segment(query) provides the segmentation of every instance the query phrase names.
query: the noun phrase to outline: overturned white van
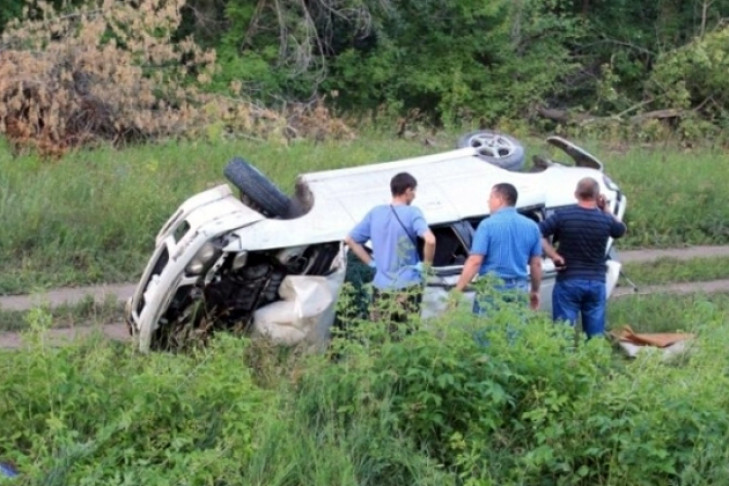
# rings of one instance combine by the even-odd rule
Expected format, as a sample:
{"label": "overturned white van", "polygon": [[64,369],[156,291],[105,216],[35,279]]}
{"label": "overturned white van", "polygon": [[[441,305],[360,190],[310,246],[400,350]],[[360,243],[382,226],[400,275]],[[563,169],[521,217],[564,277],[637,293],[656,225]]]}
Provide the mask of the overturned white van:
{"label": "overturned white van", "polygon": [[[511,137],[483,131],[461,140],[462,148],[437,154],[351,168],[302,174],[298,177],[293,198],[281,192],[267,178],[242,159],[232,159],[224,173],[241,192],[237,196],[226,183],[196,195],[184,202],[156,236],[156,247],[132,298],[127,302],[126,319],[141,351],[176,348],[220,330],[260,333],[284,344],[323,343],[335,318],[335,305],[345,277],[347,257],[342,240],[372,206],[390,201],[389,180],[400,171],[410,172],[418,181],[419,190],[416,205],[422,209],[437,239],[433,270],[425,287],[423,318],[443,312],[446,292],[455,284],[468,253],[476,226],[488,213],[487,197],[493,184],[508,181],[518,189],[517,210],[539,222],[555,210],[575,203],[573,192],[579,179],[589,175],[598,181],[613,213],[622,218],[628,202],[617,186],[603,172],[603,165],[594,156],[558,136],[547,140],[572,158],[570,165],[535,155],[533,168],[525,172],[512,170],[523,165],[523,148]],[[543,260],[542,306],[548,309],[556,273],[551,259]],[[620,263],[610,259],[612,240],[606,247],[608,297],[618,280]]]}

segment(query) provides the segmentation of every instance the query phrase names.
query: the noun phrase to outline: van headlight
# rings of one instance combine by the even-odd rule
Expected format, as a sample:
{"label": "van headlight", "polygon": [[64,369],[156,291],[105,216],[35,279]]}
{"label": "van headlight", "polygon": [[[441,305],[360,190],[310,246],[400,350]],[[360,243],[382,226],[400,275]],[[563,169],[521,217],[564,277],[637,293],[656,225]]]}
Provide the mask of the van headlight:
{"label": "van headlight", "polygon": [[613,182],[611,178],[606,175],[603,175],[603,181],[606,187],[610,190],[617,192],[619,191],[619,187]]}
{"label": "van headlight", "polygon": [[210,242],[206,242],[198,251],[195,256],[187,266],[186,271],[190,274],[200,274],[208,263],[215,257],[216,251],[216,247]]}

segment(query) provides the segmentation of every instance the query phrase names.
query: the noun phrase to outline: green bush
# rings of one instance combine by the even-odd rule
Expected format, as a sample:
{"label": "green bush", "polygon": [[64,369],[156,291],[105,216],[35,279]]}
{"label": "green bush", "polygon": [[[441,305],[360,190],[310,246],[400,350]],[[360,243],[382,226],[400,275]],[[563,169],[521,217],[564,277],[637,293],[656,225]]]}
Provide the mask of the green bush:
{"label": "green bush", "polygon": [[688,353],[666,362],[660,351],[644,353],[630,363],[615,356],[605,339],[582,341],[568,328],[516,305],[502,302],[491,317],[475,318],[467,308],[458,309],[438,320],[421,322],[421,330],[407,335],[390,335],[387,323],[360,322],[346,338],[335,337],[327,354],[282,353],[263,344],[218,334],[209,348],[187,355],[159,354],[140,356],[128,349],[91,339],[60,348],[47,347],[44,332],[50,318],[40,311],[32,314],[28,349],[0,352],[0,437],[0,459],[13,462],[31,484],[112,484],[381,485],[422,484],[426,485],[565,484],[598,485],[643,484],[724,484],[729,479],[727,435],[729,419],[725,310],[701,300],[685,310],[685,325],[697,334]]}
{"label": "green bush", "polygon": [[[299,401],[315,430],[337,424],[344,427],[365,420],[388,421],[391,436],[409,438],[418,449],[469,484],[664,484],[674,482],[709,484],[723,480],[727,471],[719,460],[728,451],[723,441],[729,416],[723,391],[725,358],[719,350],[728,343],[721,330],[722,314],[707,306],[694,308],[692,318],[700,331],[699,344],[690,356],[675,365],[663,364],[658,353],[645,356],[630,364],[616,362],[608,344],[600,339],[576,345],[571,331],[508,305],[494,318],[481,322],[466,314],[451,314],[428,330],[394,341],[388,340],[381,325],[366,323],[359,339],[334,343],[336,362],[308,368],[298,387]],[[488,346],[479,348],[472,336],[475,328],[486,325]]]}
{"label": "green bush", "polygon": [[239,476],[241,464],[250,457],[254,442],[253,429],[270,402],[270,395],[253,385],[250,372],[244,366],[245,347],[241,341],[222,336],[210,349],[189,355],[158,354],[150,356],[135,355],[129,347],[117,346],[97,338],[58,348],[51,348],[45,342],[44,328],[49,324],[48,315],[38,312],[30,316],[34,328],[29,335],[30,347],[16,352],[3,352],[0,356],[0,434],[4,439],[0,447],[0,457],[13,460],[24,476],[34,480],[33,484],[59,485],[74,484],[206,484]]}

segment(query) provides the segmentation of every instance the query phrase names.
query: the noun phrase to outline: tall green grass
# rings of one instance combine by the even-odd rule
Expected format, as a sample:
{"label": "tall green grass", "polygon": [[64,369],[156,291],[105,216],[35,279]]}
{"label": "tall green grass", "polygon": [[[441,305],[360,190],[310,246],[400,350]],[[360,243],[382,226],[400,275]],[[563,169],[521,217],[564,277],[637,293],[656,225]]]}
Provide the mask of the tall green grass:
{"label": "tall green grass", "polygon": [[607,309],[608,315],[608,327],[614,329],[628,325],[637,332],[661,332],[694,331],[702,322],[696,319],[696,315],[703,315],[706,310],[721,318],[725,322],[729,322],[729,293],[719,293],[710,295],[693,294],[689,295],[669,295],[661,294],[628,296],[609,300]]}
{"label": "tall green grass", "polygon": [[[393,160],[452,148],[458,134],[438,133],[436,147],[426,147],[421,139],[405,140],[371,131],[350,142],[299,142],[288,146],[253,141],[185,142],[133,147],[120,151],[105,148],[72,153],[58,161],[42,161],[33,156],[12,158],[8,147],[0,147],[0,293],[21,293],[52,286],[129,281],[138,278],[153,247],[153,239],[162,224],[180,203],[195,193],[224,181],[223,168],[231,157],[238,155],[248,159],[288,192],[298,173]],[[607,173],[620,184],[629,200],[627,219],[629,230],[620,247],[729,243],[729,195],[718,182],[729,178],[729,164],[724,163],[725,154],[708,149],[685,152],[670,147],[651,149],[639,148],[617,153],[604,146],[588,144],[589,149],[605,161]],[[529,140],[528,153],[550,153],[544,142]]]}
{"label": "tall green grass", "polygon": [[716,280],[729,278],[729,257],[704,257],[687,260],[681,260],[665,257],[654,261],[641,263],[631,262],[623,265],[622,270],[636,285],[658,285],[677,282],[694,282]]}
{"label": "tall green grass", "polygon": [[[21,472],[23,484],[67,485],[71,484],[350,485],[521,485],[726,484],[729,479],[728,458],[729,399],[726,393],[729,337],[725,331],[725,315],[713,305],[698,301],[684,312],[685,323],[698,335],[690,353],[666,364],[658,353],[645,353],[632,362],[617,361],[607,341],[575,342],[567,328],[515,304],[501,303],[499,312],[487,318],[475,318],[466,307],[393,340],[386,323],[350,322],[349,339],[335,338],[327,354],[281,353],[229,335],[216,336],[209,348],[182,355],[159,353],[142,357],[129,349],[91,338],[59,349],[45,346],[42,331],[51,323],[41,310],[32,315],[28,347],[20,352],[0,352],[0,460],[13,462]],[[474,332],[483,331],[486,345],[476,343]]]}
{"label": "tall green grass", "polygon": [[43,162],[34,157],[11,158],[7,150],[0,151],[0,293],[20,293],[50,286],[129,281],[139,276],[153,247],[154,237],[163,223],[180,203],[197,192],[224,182],[223,169],[229,159],[237,155],[249,160],[285,189],[290,190],[297,174],[308,171],[328,169],[377,161],[385,161],[426,153],[426,147],[415,143],[371,137],[352,142],[320,144],[304,142],[287,146],[243,141],[220,143],[192,143],[142,146],[120,151],[105,149],[72,153],[60,161]]}
{"label": "tall green grass", "polygon": [[[616,181],[627,196],[629,204],[626,220],[629,228],[623,247],[661,247],[703,244],[725,244],[729,242],[729,193],[723,187],[722,181],[729,177],[729,167],[726,151],[718,149],[684,150],[670,147],[653,149],[638,148],[630,150],[623,154],[612,154],[608,151],[602,158],[606,165],[606,172]],[[598,148],[594,153],[601,153]]]}

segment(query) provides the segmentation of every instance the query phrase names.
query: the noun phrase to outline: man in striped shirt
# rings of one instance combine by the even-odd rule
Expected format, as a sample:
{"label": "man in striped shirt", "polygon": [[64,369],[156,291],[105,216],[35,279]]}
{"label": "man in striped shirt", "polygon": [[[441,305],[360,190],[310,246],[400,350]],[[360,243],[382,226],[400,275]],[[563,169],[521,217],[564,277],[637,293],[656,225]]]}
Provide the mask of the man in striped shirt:
{"label": "man in striped shirt", "polygon": [[[476,275],[492,274],[500,280],[497,290],[529,293],[530,308],[537,309],[539,305],[539,289],[542,275],[541,262],[542,249],[539,228],[534,221],[518,213],[515,207],[518,195],[516,188],[510,183],[501,183],[493,186],[489,199],[490,216],[479,223],[476,231],[469,256],[465,263],[456,287],[457,291],[463,291]],[[473,311],[477,314],[483,314],[480,295],[474,301]],[[531,290],[528,284],[528,276],[531,280]],[[530,271],[527,275],[527,265]]]}
{"label": "man in striped shirt", "polygon": [[[606,248],[609,237],[618,238],[625,234],[627,226],[611,213],[604,197],[600,193],[599,184],[593,179],[588,177],[579,180],[575,194],[577,204],[558,211],[540,224],[545,254],[554,260],[558,273],[552,297],[553,320],[558,321],[567,321],[574,326],[581,312],[583,329],[589,338],[603,334],[605,329],[606,297]],[[553,235],[558,244],[558,251],[552,246],[547,238]]]}

